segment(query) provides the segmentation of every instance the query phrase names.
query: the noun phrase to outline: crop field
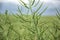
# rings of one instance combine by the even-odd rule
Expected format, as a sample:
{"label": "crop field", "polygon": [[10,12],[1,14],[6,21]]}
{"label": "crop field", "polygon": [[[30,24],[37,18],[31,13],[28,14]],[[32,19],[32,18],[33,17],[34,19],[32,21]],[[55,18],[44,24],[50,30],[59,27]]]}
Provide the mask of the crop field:
{"label": "crop field", "polygon": [[[41,16],[37,23],[37,20],[32,18],[32,16],[30,15],[29,16],[28,15],[23,15],[23,17],[21,18],[21,15],[19,16],[18,15],[8,15],[6,11],[5,14],[0,14],[0,40],[60,40],[60,21],[59,18],[57,16]],[[28,16],[28,17],[27,17]],[[35,17],[36,17],[36,16]],[[24,18],[24,19],[23,18]]]}
{"label": "crop field", "polygon": [[[12,13],[11,15],[7,9],[5,12],[6,13],[0,13],[0,40],[60,40],[60,14],[57,8],[56,9],[56,13],[57,11],[56,16],[42,16],[42,14],[46,11],[48,7],[45,7],[41,12],[39,11],[42,7],[43,3],[39,2],[41,1],[39,0],[38,1],[34,6],[35,0],[31,1],[32,0],[29,0],[29,4],[31,5],[27,6],[27,4],[26,4],[21,0],[20,0],[23,6],[24,7],[29,10],[27,12],[26,14],[23,14],[23,13],[19,7],[18,8],[18,13],[14,14]],[[33,12],[33,7],[36,7],[39,3],[39,7],[34,11]],[[30,13],[31,11],[31,14],[28,13]]]}

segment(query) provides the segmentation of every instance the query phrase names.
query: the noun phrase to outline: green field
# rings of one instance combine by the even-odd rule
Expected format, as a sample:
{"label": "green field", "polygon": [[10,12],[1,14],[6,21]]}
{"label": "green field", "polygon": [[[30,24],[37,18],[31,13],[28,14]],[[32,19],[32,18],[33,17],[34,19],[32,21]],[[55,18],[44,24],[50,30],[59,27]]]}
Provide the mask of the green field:
{"label": "green field", "polygon": [[[42,14],[47,10],[48,7],[46,7],[44,6],[44,8],[41,10],[42,7],[43,7],[44,4],[43,2],[41,3],[40,0],[38,0],[38,2],[37,3],[35,3],[35,0],[28,0],[29,1],[29,5],[26,4],[26,3],[24,3],[22,0],[20,0],[21,1],[21,3],[23,5],[23,7],[27,9],[27,13],[26,14],[23,14],[22,10],[18,7],[18,10],[17,11],[19,12],[17,14],[9,13],[8,10],[5,11],[5,13],[0,13],[0,40],[60,40],[60,14],[56,8],[57,13],[56,16],[49,16],[49,15],[48,16],[42,16]],[[36,7],[35,11],[32,9]],[[39,7],[37,8],[37,6]],[[29,14],[31,12],[31,14]],[[19,3],[20,3],[20,2]],[[38,5],[39,5],[39,6]],[[24,9],[23,10],[24,10]],[[40,10],[41,10],[41,11]]]}
{"label": "green field", "polygon": [[20,16],[18,15],[12,15],[4,14],[0,14],[0,40],[60,40],[60,20],[56,17],[58,16],[41,16],[39,20],[38,21],[37,23],[37,17],[39,16],[35,16],[35,18],[32,17],[32,15],[23,15],[21,19],[21,14]]}

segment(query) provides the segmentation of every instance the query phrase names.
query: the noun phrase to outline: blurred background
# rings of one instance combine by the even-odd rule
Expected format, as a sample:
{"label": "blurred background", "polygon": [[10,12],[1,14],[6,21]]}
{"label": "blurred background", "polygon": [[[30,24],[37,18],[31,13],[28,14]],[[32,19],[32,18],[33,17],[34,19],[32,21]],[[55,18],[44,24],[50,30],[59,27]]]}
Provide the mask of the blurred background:
{"label": "blurred background", "polygon": [[[23,6],[22,8],[19,2],[19,0],[0,0],[0,12],[4,13],[6,11],[4,10],[9,10],[9,12],[16,13],[17,13],[18,6],[21,8],[24,13],[26,13],[26,8],[25,10]],[[56,12],[55,8],[60,9],[60,0],[42,0],[39,2],[44,2],[44,4],[42,8],[42,9],[47,6],[48,6],[48,8],[44,14],[42,15],[55,15],[56,13]],[[28,4],[28,0],[22,0],[27,4]],[[39,6],[38,4],[37,8]],[[35,8],[32,9],[35,10]],[[37,2],[38,0],[35,1]],[[40,9],[40,11],[41,11],[41,10]]]}

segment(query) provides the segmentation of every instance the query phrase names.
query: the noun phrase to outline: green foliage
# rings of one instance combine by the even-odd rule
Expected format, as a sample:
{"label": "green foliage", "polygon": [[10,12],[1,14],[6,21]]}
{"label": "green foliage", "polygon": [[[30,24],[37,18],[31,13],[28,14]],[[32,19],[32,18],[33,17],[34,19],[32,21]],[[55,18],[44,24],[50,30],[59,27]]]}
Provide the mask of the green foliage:
{"label": "green foliage", "polygon": [[[41,11],[43,12],[39,12],[40,8],[41,9],[43,5],[43,3],[40,4],[40,3],[40,0],[38,0],[38,1],[35,5],[35,0],[28,0],[30,5],[29,4],[29,8],[26,3],[25,3],[21,0],[19,1],[21,1],[23,6],[27,8],[29,10],[27,11],[28,13],[28,14],[23,14],[20,8],[18,6],[18,13],[16,14],[9,15],[8,9],[7,11],[6,9],[5,14],[0,14],[0,40],[60,40],[60,24],[59,26],[60,22],[60,14],[56,8],[57,13],[57,17],[55,16],[42,16],[42,15],[46,10],[48,7],[44,7],[46,8]],[[37,6],[39,3],[40,5],[39,6],[33,13],[32,9],[33,10],[32,8]],[[31,11],[31,12],[30,16],[29,13],[28,11],[30,11]],[[58,17],[59,20],[57,20]],[[34,7],[32,7],[32,6],[33,6]]]}
{"label": "green foliage", "polygon": [[[41,16],[42,13],[43,14],[46,10],[47,8],[44,9],[41,13],[40,15],[39,13],[38,12],[42,7],[43,3],[41,3],[41,4],[37,9],[37,10],[33,12],[32,10],[33,3],[34,5],[35,0],[34,0],[32,4],[32,5],[28,5],[31,7],[29,9],[33,15],[32,16],[30,21],[27,21],[28,20],[24,18],[25,16],[24,17],[20,15],[16,15],[19,16],[20,20],[21,19],[26,22],[25,23],[27,22],[28,22],[29,25],[32,25],[29,27],[26,25],[27,26],[23,25],[25,28],[27,28],[27,30],[28,30],[34,34],[35,36],[36,34],[36,39],[34,40],[41,40],[40,34],[42,36],[45,31],[45,30],[40,33],[41,29],[38,28],[39,20],[39,16]],[[27,9],[27,7],[26,4],[21,0],[20,0],[24,5]],[[28,2],[31,4],[31,1]],[[20,9],[20,13],[22,14],[21,11]],[[39,4],[39,3],[40,2],[36,3]],[[23,21],[23,23],[24,25],[24,23]],[[19,9],[19,8],[18,7],[18,9]],[[29,18],[28,17],[28,19],[29,19]],[[31,27],[33,28],[30,28]],[[38,14],[39,14],[39,15],[38,15]]]}

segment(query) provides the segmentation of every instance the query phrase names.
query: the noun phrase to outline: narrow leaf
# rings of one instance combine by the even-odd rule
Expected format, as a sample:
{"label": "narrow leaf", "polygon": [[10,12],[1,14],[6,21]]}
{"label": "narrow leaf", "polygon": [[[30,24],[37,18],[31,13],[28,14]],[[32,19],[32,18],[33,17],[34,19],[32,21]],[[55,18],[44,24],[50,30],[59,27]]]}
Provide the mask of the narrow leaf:
{"label": "narrow leaf", "polygon": [[31,7],[33,4],[34,6],[35,0],[33,0]]}
{"label": "narrow leaf", "polygon": [[0,24],[0,27],[3,31],[3,28]]}
{"label": "narrow leaf", "polygon": [[38,2],[33,6],[35,7],[39,4],[40,0],[38,0]]}
{"label": "narrow leaf", "polygon": [[18,11],[23,17],[23,14],[19,7],[18,6]]}
{"label": "narrow leaf", "polygon": [[33,13],[37,13],[41,8],[43,4],[43,1],[40,6],[39,5],[39,9],[38,7],[37,10]]}
{"label": "narrow leaf", "polygon": [[41,16],[45,11],[46,11],[48,7],[46,7],[40,14],[39,12],[39,17],[40,15],[39,20]]}
{"label": "narrow leaf", "polygon": [[28,26],[22,25],[34,34],[35,33],[32,29],[27,27]]}
{"label": "narrow leaf", "polygon": [[21,0],[20,0],[23,4],[25,7],[29,9],[27,5]]}

